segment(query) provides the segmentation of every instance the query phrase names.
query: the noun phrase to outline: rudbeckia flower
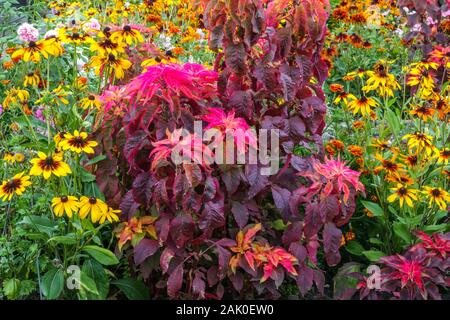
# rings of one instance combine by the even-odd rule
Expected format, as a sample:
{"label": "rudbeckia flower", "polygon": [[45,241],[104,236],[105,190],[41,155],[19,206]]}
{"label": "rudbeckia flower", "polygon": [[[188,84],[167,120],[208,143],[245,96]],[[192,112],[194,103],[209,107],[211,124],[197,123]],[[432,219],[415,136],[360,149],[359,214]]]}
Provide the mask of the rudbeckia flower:
{"label": "rudbeckia flower", "polygon": [[[99,218],[98,222],[101,224],[102,224],[107,220],[111,223],[119,221],[119,218],[117,214],[121,213],[121,210],[115,210],[109,207],[107,211],[106,212],[102,212]],[[95,222],[97,221],[92,221]]]}
{"label": "rudbeckia flower", "polygon": [[373,98],[368,98],[364,96],[363,96],[359,99],[354,99],[350,102],[349,103],[349,107],[353,112],[353,114],[361,113],[363,117],[364,116],[370,116],[371,112],[371,108],[376,107],[379,105]]}
{"label": "rudbeckia flower", "polygon": [[78,210],[78,201],[77,197],[71,196],[67,196],[63,195],[65,196],[56,197],[52,199],[52,207],[54,212],[57,217],[61,217],[65,213],[70,218],[71,218],[74,212],[75,214]]}
{"label": "rudbeckia flower", "polygon": [[121,30],[114,31],[111,36],[111,40],[116,41],[119,43],[123,43],[124,42],[129,45],[131,45],[135,42],[136,44],[140,42],[143,42],[144,40],[141,34],[138,30],[134,29],[130,26],[129,25],[125,25]]}
{"label": "rudbeckia flower", "polygon": [[108,210],[108,206],[100,199],[98,199],[95,197],[89,197],[83,196],[80,198],[79,207],[79,215],[81,219],[85,219],[90,212],[91,216],[91,219],[94,223],[99,220],[102,216],[102,215],[106,214]]}
{"label": "rudbeckia flower", "polygon": [[0,196],[2,199],[2,201],[10,201],[14,194],[17,194],[18,196],[22,195],[25,190],[26,187],[31,185],[30,177],[28,176],[24,176],[24,172],[15,175],[12,179],[3,181],[0,187]]}
{"label": "rudbeckia flower", "polygon": [[88,134],[85,132],[80,132],[77,130],[75,130],[73,135],[69,133],[65,134],[63,140],[59,142],[59,147],[64,150],[68,150],[68,149],[77,153],[85,152],[90,154],[94,153],[93,147],[95,147],[99,144],[95,141],[91,141],[87,140]]}
{"label": "rudbeckia flower", "polygon": [[38,86],[39,82],[40,82],[40,78],[38,74],[34,72],[29,72],[25,77],[23,84],[24,87],[31,86]]}
{"label": "rudbeckia flower", "polygon": [[90,64],[91,67],[95,68],[95,72],[98,76],[106,67],[114,69],[115,76],[118,80],[124,77],[124,71],[130,68],[132,64],[130,61],[118,57],[112,53],[107,54],[109,55],[104,55],[96,56],[92,57]]}
{"label": "rudbeckia flower", "polygon": [[62,161],[62,156],[56,155],[47,155],[42,152],[38,152],[38,158],[35,158],[30,161],[33,165],[30,171],[30,175],[34,175],[37,176],[42,175],[46,179],[50,178],[51,174],[53,174],[59,177],[65,176],[68,174],[72,173],[70,168],[68,164]]}
{"label": "rudbeckia flower", "polygon": [[85,110],[88,109],[92,108],[96,108],[99,109],[101,105],[101,103],[98,99],[96,95],[95,95],[92,94],[85,98],[84,98],[80,101],[81,103],[81,108]]}
{"label": "rudbeckia flower", "polygon": [[398,198],[401,209],[403,207],[404,201],[410,207],[414,207],[413,200],[417,201],[418,199],[417,194],[420,190],[412,189],[408,189],[408,186],[400,184],[397,184],[397,187],[390,189],[395,192],[387,198],[388,202],[393,202],[397,200]]}
{"label": "rudbeckia flower", "polygon": [[49,55],[57,56],[61,52],[55,43],[55,39],[51,38],[52,39],[47,39],[36,41],[30,41],[27,46],[17,50],[11,56],[12,59],[23,59],[24,62],[32,61],[36,63],[40,61],[41,55],[45,58],[48,58]]}
{"label": "rudbeckia flower", "polygon": [[446,210],[447,208],[447,203],[450,202],[450,196],[447,191],[446,191],[441,188],[436,188],[425,186],[423,191],[421,192],[428,198],[430,207],[431,207],[433,203],[436,203],[441,210]]}

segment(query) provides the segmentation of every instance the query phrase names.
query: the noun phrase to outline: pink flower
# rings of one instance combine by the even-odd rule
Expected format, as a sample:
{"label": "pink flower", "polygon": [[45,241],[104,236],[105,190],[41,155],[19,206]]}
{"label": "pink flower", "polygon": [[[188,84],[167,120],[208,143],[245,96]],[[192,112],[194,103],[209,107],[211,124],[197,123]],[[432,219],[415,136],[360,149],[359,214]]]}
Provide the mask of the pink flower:
{"label": "pink flower", "polygon": [[135,105],[139,102],[145,102],[151,99],[156,94],[169,103],[169,107],[174,110],[174,101],[173,97],[181,94],[190,99],[198,101],[215,96],[216,92],[217,73],[209,70],[200,65],[188,63],[184,64],[178,64],[172,63],[170,64],[163,64],[147,67],[147,71],[136,77],[127,86],[127,90]]}
{"label": "pink flower", "polygon": [[410,285],[415,285],[422,291],[424,290],[423,279],[422,281],[423,271],[423,265],[424,257],[426,257],[422,255],[414,256],[408,258],[404,256],[398,254],[393,256],[383,257],[379,261],[385,264],[392,269],[388,271],[390,271],[387,275],[388,280],[401,280],[401,286],[402,288],[409,284]]}
{"label": "pink flower", "polygon": [[33,25],[26,23],[22,23],[17,30],[17,34],[19,35],[20,40],[29,42],[30,41],[37,41],[39,36],[39,31]]}
{"label": "pink flower", "polygon": [[344,192],[344,202],[347,203],[350,193],[349,185],[355,187],[355,191],[365,192],[365,187],[359,180],[360,173],[353,170],[346,166],[344,162],[341,162],[339,158],[337,160],[325,158],[325,163],[321,163],[318,161],[315,162],[313,166],[316,172],[323,176],[328,181],[324,189],[325,195],[328,196],[334,189],[337,185],[337,192]]}
{"label": "pink flower", "polygon": [[94,18],[92,18],[83,26],[89,30],[86,31],[95,30],[99,31],[101,28],[101,26],[98,20]]}
{"label": "pink flower", "polygon": [[434,255],[438,255],[444,259],[446,259],[448,253],[450,253],[450,234],[441,235],[438,233],[433,234],[433,236],[428,235],[422,231],[420,231],[415,234],[422,242],[417,244],[416,247],[423,248],[429,251]]}
{"label": "pink flower", "polygon": [[[153,157],[151,168],[153,170],[157,169],[158,165],[164,160],[167,160],[170,156],[174,162],[180,161],[184,163],[196,163],[208,168],[213,158],[213,155],[209,148],[203,144],[202,140],[194,134],[184,133],[182,129],[177,129],[172,132],[166,129],[167,138],[151,143],[155,147],[150,153],[149,157]],[[178,165],[182,163],[174,163]]]}
{"label": "pink flower", "polygon": [[225,139],[226,135],[232,136],[235,143],[238,147],[240,152],[245,152],[245,145],[249,145],[256,149],[257,147],[257,140],[254,132],[248,129],[251,129],[244,118],[235,117],[235,113],[236,112],[232,111],[227,114],[222,109],[216,108],[207,108],[208,114],[202,116],[202,120],[208,123],[206,130],[213,128],[221,131],[223,135],[221,139]]}

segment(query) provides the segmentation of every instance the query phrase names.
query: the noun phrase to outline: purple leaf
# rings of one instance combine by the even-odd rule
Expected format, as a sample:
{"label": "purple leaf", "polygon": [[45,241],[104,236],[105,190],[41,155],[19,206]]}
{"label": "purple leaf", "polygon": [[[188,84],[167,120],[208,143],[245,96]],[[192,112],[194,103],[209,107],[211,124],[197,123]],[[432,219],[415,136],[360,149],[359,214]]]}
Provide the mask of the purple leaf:
{"label": "purple leaf", "polygon": [[247,224],[249,216],[249,214],[248,210],[246,206],[238,202],[234,201],[232,201],[232,206],[231,210],[233,214],[234,218],[238,225],[240,229],[243,229]]}
{"label": "purple leaf", "polygon": [[171,221],[170,226],[170,233],[171,237],[174,241],[178,248],[183,247],[186,243],[188,241],[192,239],[195,231],[195,222],[190,214],[183,214],[176,217]]}
{"label": "purple leaf", "polygon": [[183,274],[184,270],[183,267],[183,263],[180,263],[173,271],[170,275],[167,282],[167,292],[170,298],[174,298],[177,294],[181,288],[183,283]]}
{"label": "purple leaf", "polygon": [[156,252],[160,247],[158,241],[150,239],[144,238],[135,246],[134,251],[134,258],[135,264],[139,265],[140,264],[147,258],[151,256],[156,253]]}
{"label": "purple leaf", "polygon": [[340,258],[339,248],[341,240],[342,234],[341,230],[336,227],[333,223],[329,222],[325,224],[323,235],[324,247],[325,257],[328,265],[332,266],[336,265],[340,262],[341,256]]}

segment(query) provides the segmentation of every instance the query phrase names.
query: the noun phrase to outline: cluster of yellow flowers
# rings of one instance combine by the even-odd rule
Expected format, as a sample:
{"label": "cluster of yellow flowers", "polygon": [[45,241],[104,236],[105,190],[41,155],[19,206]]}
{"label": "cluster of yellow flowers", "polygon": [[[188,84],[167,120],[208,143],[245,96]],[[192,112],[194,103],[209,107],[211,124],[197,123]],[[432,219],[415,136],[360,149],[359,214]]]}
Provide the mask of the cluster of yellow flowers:
{"label": "cluster of yellow flowers", "polygon": [[107,204],[100,199],[92,196],[90,197],[83,196],[79,199],[74,196],[68,196],[64,195],[52,199],[52,207],[55,215],[59,217],[63,216],[65,214],[70,218],[77,213],[81,219],[85,219],[90,214],[91,220],[93,223],[97,223],[103,224],[106,220],[112,223],[119,221],[118,215],[122,210],[115,210],[112,208],[107,206]]}

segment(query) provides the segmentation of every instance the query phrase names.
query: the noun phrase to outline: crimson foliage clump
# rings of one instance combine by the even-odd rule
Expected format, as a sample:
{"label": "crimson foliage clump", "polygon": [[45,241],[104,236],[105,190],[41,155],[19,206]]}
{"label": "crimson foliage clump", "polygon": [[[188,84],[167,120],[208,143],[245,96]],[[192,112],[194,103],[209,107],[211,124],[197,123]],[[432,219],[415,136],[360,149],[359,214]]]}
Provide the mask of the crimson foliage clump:
{"label": "crimson foliage clump", "polygon": [[[102,97],[106,107],[95,135],[108,158],[99,163],[97,173],[103,193],[122,208],[124,224],[118,229],[120,249],[129,257],[133,273],[140,273],[154,297],[189,298],[280,297],[279,288],[283,283],[293,283],[303,295],[315,288],[315,293],[323,293],[325,280],[317,252],[323,252],[326,263],[333,266],[340,262],[339,248],[342,235],[339,227],[347,223],[355,210],[355,195],[364,190],[357,173],[349,169],[340,160],[322,159],[322,137],[326,108],[322,85],[328,74],[327,66],[320,56],[325,36],[329,5],[328,0],[286,1],[237,0],[233,1],[206,0],[202,2],[204,9],[204,25],[210,30],[209,47],[218,54],[213,71],[196,64],[162,64],[151,67],[124,86],[110,88]],[[278,129],[280,142],[280,167],[275,175],[264,175],[261,170],[268,164],[218,164],[204,159],[202,155],[213,157],[216,150],[195,131],[194,120],[203,121],[203,130],[214,128],[225,135],[248,129]],[[239,152],[245,152],[256,146],[256,135],[246,133],[235,140]],[[174,149],[184,151],[192,163],[175,164],[170,157]]]}

